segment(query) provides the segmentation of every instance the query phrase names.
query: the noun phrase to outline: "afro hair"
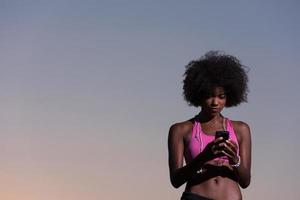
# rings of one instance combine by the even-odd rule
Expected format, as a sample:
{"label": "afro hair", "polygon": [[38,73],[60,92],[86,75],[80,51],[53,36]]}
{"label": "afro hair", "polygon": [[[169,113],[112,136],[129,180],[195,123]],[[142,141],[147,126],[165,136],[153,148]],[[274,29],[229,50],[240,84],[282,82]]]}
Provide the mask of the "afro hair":
{"label": "afro hair", "polygon": [[236,106],[243,102],[247,102],[248,86],[247,87],[248,80],[246,67],[242,65],[240,61],[236,57],[223,53],[219,51],[210,51],[199,59],[191,61],[187,66],[184,74],[183,87],[183,94],[184,98],[188,103],[190,105],[197,107],[201,106],[202,102],[206,99],[213,87],[223,87],[225,91],[226,95],[226,107],[231,107]]}

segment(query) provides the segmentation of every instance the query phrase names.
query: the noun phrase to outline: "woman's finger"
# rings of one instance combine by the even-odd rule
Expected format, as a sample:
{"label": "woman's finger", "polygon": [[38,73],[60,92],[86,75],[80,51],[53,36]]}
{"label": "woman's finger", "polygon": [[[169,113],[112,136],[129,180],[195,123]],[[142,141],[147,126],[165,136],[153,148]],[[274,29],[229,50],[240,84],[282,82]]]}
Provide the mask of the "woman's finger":
{"label": "woman's finger", "polygon": [[236,154],[236,149],[235,151],[234,147],[230,147],[227,143],[221,143],[220,146],[222,149],[223,150],[228,154],[234,157]]}
{"label": "woman's finger", "polygon": [[229,139],[229,140],[224,141],[227,143],[225,144],[227,144],[232,148],[235,150],[237,150],[237,145],[235,141]]}

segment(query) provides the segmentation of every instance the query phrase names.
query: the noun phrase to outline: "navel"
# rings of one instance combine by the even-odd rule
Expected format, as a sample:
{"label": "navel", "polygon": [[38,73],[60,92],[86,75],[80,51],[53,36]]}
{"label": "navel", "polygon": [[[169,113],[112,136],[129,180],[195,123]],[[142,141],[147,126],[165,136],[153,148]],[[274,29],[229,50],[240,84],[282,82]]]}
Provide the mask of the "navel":
{"label": "navel", "polygon": [[215,184],[219,184],[220,182],[220,177],[219,176],[214,178],[214,182]]}

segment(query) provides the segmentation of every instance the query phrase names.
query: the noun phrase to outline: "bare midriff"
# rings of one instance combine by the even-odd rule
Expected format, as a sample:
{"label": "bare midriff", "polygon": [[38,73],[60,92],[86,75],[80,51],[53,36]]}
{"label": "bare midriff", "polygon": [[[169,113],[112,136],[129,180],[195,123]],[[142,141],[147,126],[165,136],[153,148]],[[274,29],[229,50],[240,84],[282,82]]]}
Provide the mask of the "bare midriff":
{"label": "bare midriff", "polygon": [[237,183],[231,179],[230,179],[226,177],[217,176],[196,185],[190,185],[188,181],[185,191],[188,192],[194,193],[202,196],[216,200],[241,200],[242,198],[241,192],[239,187]]}

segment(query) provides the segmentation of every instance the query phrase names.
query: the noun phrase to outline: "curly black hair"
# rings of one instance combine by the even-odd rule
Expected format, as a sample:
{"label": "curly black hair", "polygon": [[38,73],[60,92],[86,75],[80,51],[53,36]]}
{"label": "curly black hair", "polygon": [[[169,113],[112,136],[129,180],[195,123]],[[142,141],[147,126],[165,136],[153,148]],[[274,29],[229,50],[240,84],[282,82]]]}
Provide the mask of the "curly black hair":
{"label": "curly black hair", "polygon": [[248,86],[247,68],[241,64],[241,62],[235,57],[224,53],[219,51],[209,51],[202,57],[200,59],[191,61],[187,66],[184,74],[183,87],[183,94],[185,99],[188,103],[190,105],[197,107],[201,106],[202,102],[210,95],[210,92],[213,87],[219,86],[224,88],[226,95],[226,107],[231,107],[236,106],[243,102],[247,102]]}

